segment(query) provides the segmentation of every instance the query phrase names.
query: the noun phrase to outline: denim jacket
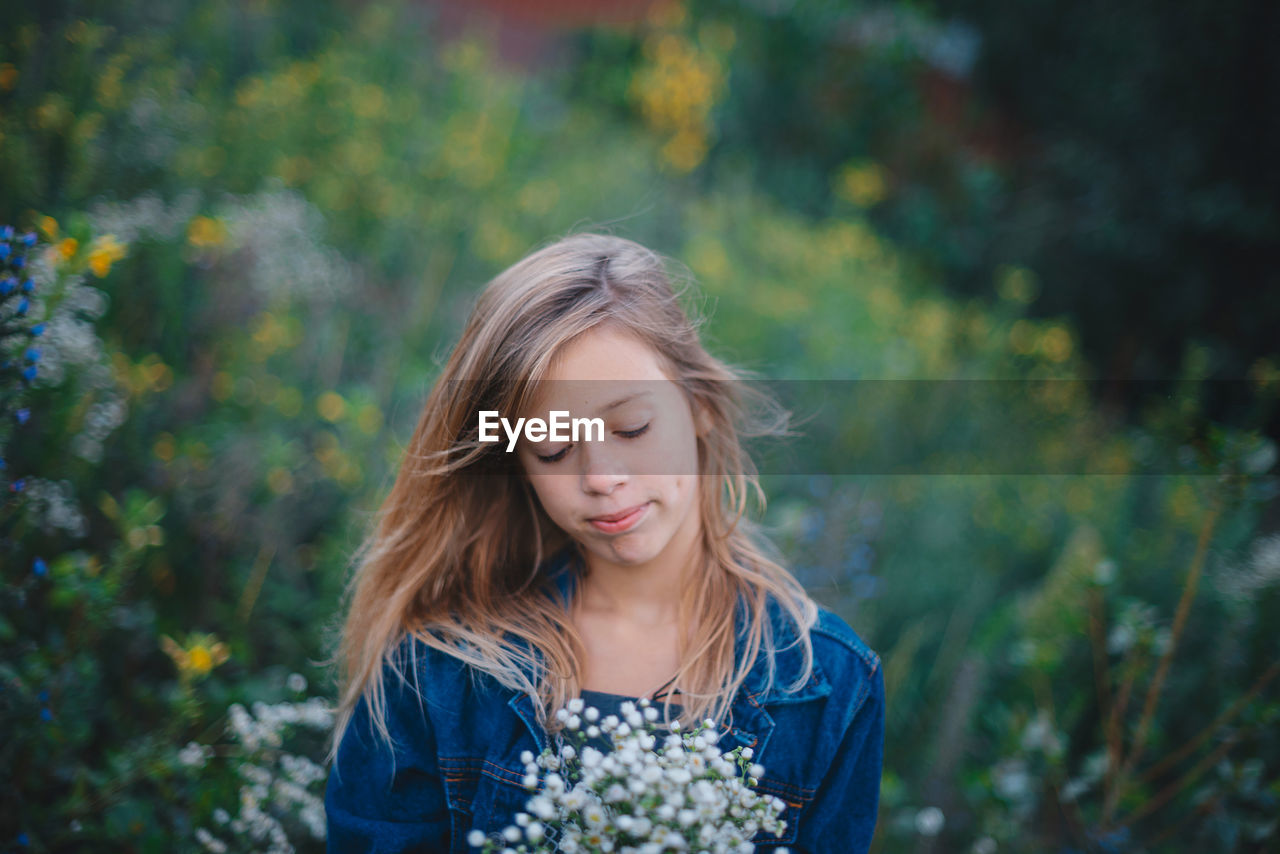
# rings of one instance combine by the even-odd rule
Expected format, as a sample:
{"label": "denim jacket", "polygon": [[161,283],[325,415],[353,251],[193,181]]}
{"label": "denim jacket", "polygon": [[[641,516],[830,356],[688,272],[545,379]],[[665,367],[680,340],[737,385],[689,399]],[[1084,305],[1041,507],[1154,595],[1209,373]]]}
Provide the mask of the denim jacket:
{"label": "denim jacket", "polygon": [[[403,642],[401,653],[413,646],[416,688],[385,671],[387,725],[395,743],[394,756],[372,732],[365,700],[359,702],[340,744],[325,792],[329,852],[445,852],[469,854],[466,834],[475,827],[491,834],[511,824],[532,794],[523,788],[522,751],[539,752],[551,742],[536,721],[534,699],[415,639]],[[811,634],[815,658],[811,677],[796,693],[783,693],[799,674],[803,653],[799,647],[785,648],[795,636],[772,597],[769,610],[777,649],[775,683],[763,692],[767,662],[762,654],[735,696],[718,747],[722,752],[748,745],[765,771],[756,790],[784,800],[786,829],[781,837],[762,832],[753,839],[759,852],[786,845],[792,852],[867,852],[877,817],[883,746],[884,688],[880,661],[843,619],[823,607]],[[566,604],[575,578],[563,553],[547,563],[555,587]],[[742,648],[743,611],[737,615],[739,652]]]}

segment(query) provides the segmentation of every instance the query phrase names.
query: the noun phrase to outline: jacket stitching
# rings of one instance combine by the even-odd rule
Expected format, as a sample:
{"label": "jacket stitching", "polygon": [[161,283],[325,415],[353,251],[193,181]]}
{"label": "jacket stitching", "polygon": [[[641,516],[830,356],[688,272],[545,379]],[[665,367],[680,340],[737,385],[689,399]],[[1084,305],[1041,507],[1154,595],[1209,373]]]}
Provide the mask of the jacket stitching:
{"label": "jacket stitching", "polygon": [[874,672],[880,661],[878,654],[861,644],[854,644],[846,637],[842,633],[821,627],[816,622],[810,631],[836,641],[855,654]]}
{"label": "jacket stitching", "polygon": [[443,758],[439,760],[440,767],[445,770],[446,779],[452,782],[464,782],[476,780],[480,776],[486,776],[501,782],[522,786],[524,775],[512,771],[500,764],[487,759],[477,760],[466,758]]}
{"label": "jacket stitching", "polygon": [[769,793],[779,795],[791,805],[799,808],[813,799],[816,789],[809,787],[798,787],[766,777],[761,779],[757,788],[762,791],[769,791]]}

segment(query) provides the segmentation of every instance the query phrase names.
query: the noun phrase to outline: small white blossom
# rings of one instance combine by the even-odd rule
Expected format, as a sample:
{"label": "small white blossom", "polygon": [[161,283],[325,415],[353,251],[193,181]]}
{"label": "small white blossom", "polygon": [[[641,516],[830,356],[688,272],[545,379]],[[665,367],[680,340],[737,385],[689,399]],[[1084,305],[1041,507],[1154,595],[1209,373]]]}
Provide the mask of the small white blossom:
{"label": "small white blossom", "polygon": [[942,829],[945,822],[945,816],[939,808],[931,806],[920,809],[915,818],[916,831],[921,835],[931,837],[936,836]]}
{"label": "small white blossom", "polygon": [[207,756],[206,748],[194,742],[189,742],[178,754],[178,761],[185,766],[195,768],[202,768],[205,764]]}
{"label": "small white blossom", "polygon": [[[758,831],[781,836],[787,825],[780,817],[786,806],[780,799],[751,790],[765,770],[760,763],[741,764],[755,758],[750,749],[721,753],[716,746],[721,735],[709,719],[689,733],[681,733],[678,721],[664,737],[653,732],[657,709],[644,700],[620,704],[623,720],[611,714],[583,731],[575,725],[600,719],[598,710],[571,701],[555,715],[570,730],[556,752],[549,748],[536,757],[527,751],[520,756],[526,767],[525,785],[533,794],[501,835],[502,842],[529,852],[619,851],[640,854],[689,849],[690,844],[716,854],[749,854]],[[603,733],[611,735],[613,750],[606,753],[584,742]],[[494,852],[502,846],[481,837],[468,837],[473,846]],[[536,791],[539,771],[544,774],[542,791]],[[547,824],[557,828],[553,838],[548,836]]]}

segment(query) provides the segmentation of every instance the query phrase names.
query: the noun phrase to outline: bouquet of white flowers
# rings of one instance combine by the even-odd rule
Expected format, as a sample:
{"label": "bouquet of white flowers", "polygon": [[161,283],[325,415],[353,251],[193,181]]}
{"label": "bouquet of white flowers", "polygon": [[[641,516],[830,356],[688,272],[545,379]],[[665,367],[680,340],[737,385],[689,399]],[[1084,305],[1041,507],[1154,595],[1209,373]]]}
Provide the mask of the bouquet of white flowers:
{"label": "bouquet of white flowers", "polygon": [[[710,718],[691,731],[682,733],[679,721],[673,722],[659,749],[654,725],[659,711],[645,698],[620,705],[624,721],[611,714],[601,720],[599,711],[576,697],[556,713],[573,743],[562,743],[558,754],[547,748],[537,758],[528,750],[521,757],[527,768],[523,786],[534,794],[512,824],[493,837],[472,829],[467,842],[485,854],[547,854],[554,851],[569,854],[655,854],[666,851],[713,852],[717,854],[752,854],[752,837],[761,830],[780,836],[787,825],[778,816],[786,807],[780,799],[753,791],[765,769],[752,761],[752,748],[740,748],[721,754],[715,746],[719,737]],[[615,750],[607,754],[585,743],[603,734],[611,735]]]}

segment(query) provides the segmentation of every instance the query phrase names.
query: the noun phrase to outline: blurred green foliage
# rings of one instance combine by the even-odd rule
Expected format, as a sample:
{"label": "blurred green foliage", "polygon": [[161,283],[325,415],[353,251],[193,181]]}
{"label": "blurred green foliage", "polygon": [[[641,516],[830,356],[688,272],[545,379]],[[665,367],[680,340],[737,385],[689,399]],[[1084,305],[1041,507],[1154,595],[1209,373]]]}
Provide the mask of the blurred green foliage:
{"label": "blurred green foliage", "polygon": [[[904,384],[843,437],[858,460],[901,452],[905,437],[937,436],[924,453],[940,472],[969,464],[967,435],[1004,437],[1010,423],[1029,423],[1032,459],[1050,471],[1074,451],[1075,434],[1037,416],[1049,410],[1101,431],[1111,475],[768,476],[768,524],[799,577],[882,653],[890,702],[878,851],[1260,850],[1275,843],[1279,766],[1273,623],[1280,614],[1280,550],[1274,529],[1274,446],[1256,433],[1203,425],[1210,352],[1193,349],[1181,364],[1179,394],[1119,426],[1090,400],[1078,330],[1066,321],[1029,316],[1041,269],[1001,258],[994,301],[949,296],[937,259],[866,212],[893,191],[893,174],[876,159],[837,160],[805,178],[775,151],[742,148],[707,166],[728,103],[751,93],[733,51],[752,34],[717,16],[665,5],[631,36],[600,37],[611,52],[537,75],[502,70],[480,41],[437,42],[429,9],[375,3],[355,9],[266,2],[233,6],[190,0],[151,15],[109,4],[26,10],[0,32],[0,185],[4,220],[37,233],[38,289],[25,323],[47,322],[39,374],[4,402],[0,633],[0,848],[17,850],[218,848],[321,848],[314,826],[329,655],[351,552],[390,479],[425,394],[480,284],[552,234],[608,226],[686,263],[705,297],[707,342],[715,352],[772,378],[1059,380],[1031,396],[932,429]],[[873,105],[840,133],[896,133],[891,117],[915,98],[894,56],[858,66]],[[808,210],[780,202],[762,177],[775,167],[777,180],[835,189],[843,204]],[[1260,423],[1275,411],[1276,377],[1263,371],[1251,380]],[[1150,455],[1179,459],[1177,471],[1139,474]],[[798,444],[800,470],[820,470],[821,449]],[[3,339],[6,359],[21,358],[21,336]]]}
{"label": "blurred green foliage", "polygon": [[[665,15],[669,37],[644,41],[617,30],[594,30],[579,38],[575,94],[613,109],[637,101],[629,68],[647,69],[668,82],[668,96],[641,97],[644,122],[663,135],[680,168],[698,166],[703,184],[745,179],[809,217],[860,211],[954,295],[996,298],[1008,264],[1035,269],[1038,284],[1026,296],[1033,316],[1069,318],[1084,354],[1104,379],[1099,398],[1135,417],[1153,389],[1125,382],[1134,378],[1173,381],[1192,349],[1208,347],[1211,377],[1230,381],[1279,368],[1273,330],[1280,318],[1275,269],[1280,261],[1280,172],[1274,166],[1280,123],[1267,98],[1280,84],[1280,61],[1269,43],[1280,31],[1280,10],[1269,0],[1191,1],[1168,7],[1134,2],[1009,4],[984,0],[789,2],[774,0],[693,0]],[[1211,417],[1246,427],[1253,417],[1218,385],[1205,403]],[[1280,419],[1266,425],[1271,438],[1280,437]]]}

